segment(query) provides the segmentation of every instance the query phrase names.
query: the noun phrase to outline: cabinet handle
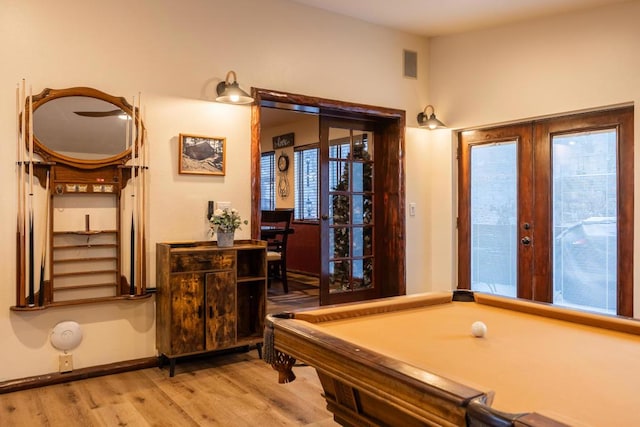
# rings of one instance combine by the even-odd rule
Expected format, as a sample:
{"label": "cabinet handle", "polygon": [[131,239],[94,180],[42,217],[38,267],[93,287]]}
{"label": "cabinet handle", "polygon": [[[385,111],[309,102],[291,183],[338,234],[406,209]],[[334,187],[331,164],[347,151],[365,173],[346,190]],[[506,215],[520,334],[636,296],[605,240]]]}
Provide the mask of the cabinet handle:
{"label": "cabinet handle", "polygon": [[211,306],[209,306],[209,317],[212,318],[213,318],[213,307]]}
{"label": "cabinet handle", "polygon": [[202,307],[200,304],[198,307],[198,318],[202,318]]}

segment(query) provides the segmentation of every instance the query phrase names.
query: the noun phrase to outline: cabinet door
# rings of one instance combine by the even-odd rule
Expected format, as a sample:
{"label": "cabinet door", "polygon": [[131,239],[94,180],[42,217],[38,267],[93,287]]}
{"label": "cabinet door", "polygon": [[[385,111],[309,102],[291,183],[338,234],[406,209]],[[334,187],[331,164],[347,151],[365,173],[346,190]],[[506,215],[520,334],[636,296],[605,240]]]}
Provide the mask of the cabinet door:
{"label": "cabinet door", "polygon": [[206,308],[207,324],[205,332],[206,344],[206,349],[211,350],[219,348],[224,348],[235,344],[236,340],[236,293],[235,272],[232,270],[227,270],[206,274]]}
{"label": "cabinet door", "polygon": [[204,350],[204,341],[203,337],[205,317],[204,310],[204,275],[200,274],[180,274],[172,277],[171,282],[171,323],[170,327],[171,335],[171,354],[181,354],[202,351]]}

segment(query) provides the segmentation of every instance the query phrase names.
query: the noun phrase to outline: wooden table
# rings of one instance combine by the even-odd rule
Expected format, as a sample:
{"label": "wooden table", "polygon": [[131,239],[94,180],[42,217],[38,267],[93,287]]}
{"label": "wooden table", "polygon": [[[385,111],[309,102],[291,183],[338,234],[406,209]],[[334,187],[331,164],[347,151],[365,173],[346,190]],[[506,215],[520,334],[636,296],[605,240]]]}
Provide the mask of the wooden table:
{"label": "wooden table", "polygon": [[[287,355],[315,367],[322,383],[328,407],[342,425],[466,425],[469,415],[488,412],[488,425],[542,426],[555,425],[625,426],[636,424],[640,377],[640,322],[623,318],[573,311],[549,305],[471,292],[425,294],[390,298],[365,303],[342,305],[308,311],[268,316],[266,337],[277,351],[269,350],[269,361],[274,362],[286,378]],[[471,324],[479,319],[488,326],[487,335],[481,339],[471,335]]]}
{"label": "wooden table", "polygon": [[294,234],[294,228],[285,228],[273,226],[267,226],[263,225],[260,229],[261,236],[261,240],[266,240],[274,238],[282,234]]}

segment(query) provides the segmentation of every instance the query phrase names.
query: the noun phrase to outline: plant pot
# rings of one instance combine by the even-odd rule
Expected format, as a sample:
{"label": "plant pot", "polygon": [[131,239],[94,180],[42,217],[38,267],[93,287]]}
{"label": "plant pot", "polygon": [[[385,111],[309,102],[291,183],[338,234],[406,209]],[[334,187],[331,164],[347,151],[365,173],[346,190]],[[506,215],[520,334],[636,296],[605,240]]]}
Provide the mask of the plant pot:
{"label": "plant pot", "polygon": [[217,246],[220,247],[232,247],[234,243],[234,231],[227,232],[218,230],[217,233]]}

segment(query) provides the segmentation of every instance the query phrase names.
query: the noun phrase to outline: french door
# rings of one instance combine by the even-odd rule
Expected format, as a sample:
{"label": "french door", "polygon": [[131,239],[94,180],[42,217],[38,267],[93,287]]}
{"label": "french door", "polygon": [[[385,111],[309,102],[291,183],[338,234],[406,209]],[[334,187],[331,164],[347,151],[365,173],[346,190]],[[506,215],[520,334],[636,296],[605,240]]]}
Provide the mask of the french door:
{"label": "french door", "polygon": [[459,263],[458,267],[459,287],[552,303],[559,305],[630,316],[633,310],[633,108],[626,108],[594,113],[575,115],[483,130],[466,131],[459,134]]}
{"label": "french door", "polygon": [[374,249],[376,238],[375,224],[376,198],[374,173],[375,157],[374,149],[376,136],[373,122],[321,117],[320,124],[320,215],[321,255],[320,296],[322,305],[343,302],[348,302],[374,298],[381,295],[374,279],[374,272],[377,262]]}

